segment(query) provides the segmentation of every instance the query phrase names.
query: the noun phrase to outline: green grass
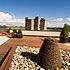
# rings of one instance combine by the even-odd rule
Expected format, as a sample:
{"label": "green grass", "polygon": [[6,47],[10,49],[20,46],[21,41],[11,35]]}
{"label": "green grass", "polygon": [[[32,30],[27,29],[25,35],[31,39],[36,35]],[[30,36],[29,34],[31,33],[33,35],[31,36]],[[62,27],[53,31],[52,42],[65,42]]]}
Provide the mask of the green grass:
{"label": "green grass", "polygon": [[21,27],[20,25],[20,27],[14,26],[16,27],[4,26],[0,26],[0,29],[25,29],[25,27]]}
{"label": "green grass", "polygon": [[4,26],[0,26],[0,33],[3,32],[7,32],[7,29],[25,29],[25,27],[18,27],[14,26],[16,27]]}
{"label": "green grass", "polygon": [[47,28],[47,30],[54,31],[61,31],[63,29],[61,28]]}

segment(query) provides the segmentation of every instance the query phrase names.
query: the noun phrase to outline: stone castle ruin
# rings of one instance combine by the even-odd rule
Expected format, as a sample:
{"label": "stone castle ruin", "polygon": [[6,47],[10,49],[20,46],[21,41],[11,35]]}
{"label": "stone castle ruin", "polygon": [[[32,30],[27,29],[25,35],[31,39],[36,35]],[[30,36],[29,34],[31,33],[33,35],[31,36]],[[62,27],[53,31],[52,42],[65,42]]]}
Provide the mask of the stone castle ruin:
{"label": "stone castle ruin", "polygon": [[40,19],[39,15],[38,17],[35,17],[35,19],[29,19],[27,16],[25,19],[25,30],[46,30],[46,20],[43,18]]}

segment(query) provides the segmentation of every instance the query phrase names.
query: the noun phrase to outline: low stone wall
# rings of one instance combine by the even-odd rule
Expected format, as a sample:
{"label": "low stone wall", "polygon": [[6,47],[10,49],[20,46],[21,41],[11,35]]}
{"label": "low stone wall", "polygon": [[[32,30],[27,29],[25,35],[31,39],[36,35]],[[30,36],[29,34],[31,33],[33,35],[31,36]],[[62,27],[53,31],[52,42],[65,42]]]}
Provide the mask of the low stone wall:
{"label": "low stone wall", "polygon": [[23,35],[31,35],[36,36],[34,35],[39,36],[55,36],[60,37],[60,32],[50,31],[22,31]]}

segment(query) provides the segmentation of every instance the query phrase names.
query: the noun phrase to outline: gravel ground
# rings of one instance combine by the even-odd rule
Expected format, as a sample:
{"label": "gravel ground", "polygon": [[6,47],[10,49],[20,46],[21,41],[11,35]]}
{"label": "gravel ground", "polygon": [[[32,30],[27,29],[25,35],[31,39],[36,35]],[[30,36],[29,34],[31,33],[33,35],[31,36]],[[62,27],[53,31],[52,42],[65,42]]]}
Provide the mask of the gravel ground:
{"label": "gravel ground", "polygon": [[[17,46],[16,51],[15,49],[15,54],[13,56],[12,61],[10,65],[9,70],[46,70],[44,68],[40,68],[42,67],[40,66],[36,63],[31,60],[31,58],[32,56],[37,54],[38,53],[40,48],[33,48],[25,46],[24,47],[22,46]],[[70,52],[69,51],[61,50],[60,51],[61,53],[62,65],[60,69],[61,70],[70,70]],[[50,70],[49,68],[48,70]]]}

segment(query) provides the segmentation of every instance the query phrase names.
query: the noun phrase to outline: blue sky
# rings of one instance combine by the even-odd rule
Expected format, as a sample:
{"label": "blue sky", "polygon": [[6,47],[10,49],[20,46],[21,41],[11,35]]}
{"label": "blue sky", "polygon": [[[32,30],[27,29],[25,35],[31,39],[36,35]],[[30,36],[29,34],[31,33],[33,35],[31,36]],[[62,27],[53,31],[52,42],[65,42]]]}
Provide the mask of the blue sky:
{"label": "blue sky", "polygon": [[[17,19],[15,20],[22,19],[23,19],[27,16],[33,18],[36,16],[40,16],[42,18],[43,17],[47,20],[48,24],[48,26],[52,26],[53,25],[58,26],[54,24],[58,24],[59,27],[62,23],[62,27],[65,22],[69,23],[70,21],[70,0],[0,0],[0,12],[3,12],[4,14],[8,14],[12,16],[12,19]],[[15,23],[14,24],[15,26]]]}

